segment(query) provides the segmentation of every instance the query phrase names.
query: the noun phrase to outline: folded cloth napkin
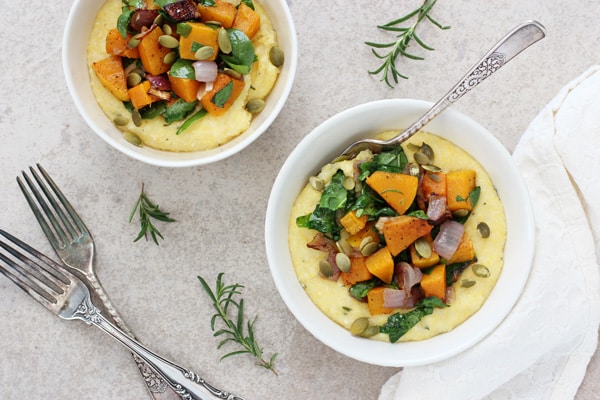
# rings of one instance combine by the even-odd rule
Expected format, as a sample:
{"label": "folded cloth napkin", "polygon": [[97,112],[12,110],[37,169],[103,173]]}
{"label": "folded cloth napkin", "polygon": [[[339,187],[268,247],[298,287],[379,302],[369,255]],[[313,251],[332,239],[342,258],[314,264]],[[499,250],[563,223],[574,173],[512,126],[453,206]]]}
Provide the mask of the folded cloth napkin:
{"label": "folded cloth napkin", "polygon": [[458,399],[568,399],[574,397],[585,374],[587,365],[597,346],[600,317],[600,285],[599,268],[600,242],[600,66],[595,66],[570,83],[547,105],[530,125],[515,149],[513,156],[530,190],[536,224],[536,249],[530,277],[522,294],[514,308],[497,329],[472,348],[450,359],[427,366],[405,368],[387,381],[381,389],[379,400]]}

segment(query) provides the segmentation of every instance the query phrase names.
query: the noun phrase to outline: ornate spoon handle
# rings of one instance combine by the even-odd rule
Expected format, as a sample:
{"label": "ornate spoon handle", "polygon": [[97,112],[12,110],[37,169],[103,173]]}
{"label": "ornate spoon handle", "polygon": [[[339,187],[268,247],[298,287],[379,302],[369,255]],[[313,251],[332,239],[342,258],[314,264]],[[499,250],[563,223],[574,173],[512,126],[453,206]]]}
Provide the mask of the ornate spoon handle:
{"label": "ornate spoon handle", "polygon": [[418,131],[443,111],[484,80],[498,70],[521,52],[533,44],[545,37],[545,29],[543,25],[536,21],[528,21],[516,27],[502,38],[488,53],[467,72],[465,76],[422,116],[422,117],[399,135],[389,140],[386,144],[396,144],[401,143]]}
{"label": "ornate spoon handle", "polygon": [[121,343],[142,359],[158,373],[163,377],[165,381],[169,384],[180,397],[185,400],[214,400],[214,398],[228,400],[244,400],[243,398],[218,389],[209,384],[193,372],[169,361],[151,351],[134,339],[130,337],[104,317],[101,313],[99,309],[94,306],[88,295],[79,306],[73,316],[73,318],[78,318],[89,324],[99,328]]}

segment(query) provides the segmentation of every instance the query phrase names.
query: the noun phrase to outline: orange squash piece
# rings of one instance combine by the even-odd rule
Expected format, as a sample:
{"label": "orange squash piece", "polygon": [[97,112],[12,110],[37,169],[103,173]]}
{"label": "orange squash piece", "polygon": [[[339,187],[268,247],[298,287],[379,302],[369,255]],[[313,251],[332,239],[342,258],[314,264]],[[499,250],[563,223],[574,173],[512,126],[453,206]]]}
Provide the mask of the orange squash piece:
{"label": "orange squash piece", "polygon": [[380,243],[380,237],[378,233],[373,228],[375,223],[372,221],[368,222],[362,230],[350,236],[346,239],[349,244],[354,248],[359,249],[362,242],[366,237],[370,237],[376,243]]}
{"label": "orange squash piece", "polygon": [[385,172],[383,171],[376,171],[366,178],[367,184],[374,190],[397,212],[401,215],[405,213],[411,205],[415,198],[418,187],[418,178],[414,176],[406,174]]}
{"label": "orange squash piece", "polygon": [[128,91],[131,102],[134,108],[140,109],[160,99],[159,97],[152,95],[148,93],[151,87],[151,83],[148,81],[143,81],[143,82],[129,89]]}
{"label": "orange squash piece", "polygon": [[143,37],[138,46],[141,61],[146,71],[152,75],[159,75],[170,70],[170,65],[165,63],[164,60],[165,55],[171,52],[173,50],[162,46],[159,42],[159,37],[164,34],[162,30],[158,25],[152,29],[152,31]]}
{"label": "orange squash piece", "polygon": [[[422,257],[417,251],[413,242],[410,247],[410,251],[411,261],[414,266],[418,268],[427,268],[435,265],[439,263],[440,259],[439,255],[432,249],[431,255],[428,257]],[[425,234],[422,238],[428,242],[431,247],[433,246],[433,240],[430,234]]]}
{"label": "orange squash piece", "polygon": [[252,39],[255,34],[259,31],[260,27],[260,15],[257,13],[244,3],[240,3],[238,7],[236,15],[232,27],[240,30],[245,33],[248,38]]}
{"label": "orange squash piece", "polygon": [[424,198],[427,199],[433,194],[440,196],[447,196],[446,178],[446,174],[442,172],[431,172],[427,171],[422,177],[420,185],[421,193]]}
{"label": "orange squash piece", "polygon": [[353,285],[356,283],[365,281],[371,279],[373,276],[369,271],[366,265],[366,258],[361,256],[357,257],[350,257],[351,262],[351,266],[349,272],[341,272],[341,278],[344,285]]}
{"label": "orange squash piece", "polygon": [[376,287],[372,289],[367,293],[367,298],[369,310],[371,315],[386,314],[392,313],[393,309],[391,308],[384,307],[384,293],[385,287]]}
{"label": "orange squash piece", "polygon": [[476,188],[476,173],[472,170],[460,170],[447,173],[446,177],[447,187],[447,197],[448,207],[450,211],[455,211],[461,209],[465,209],[470,211],[474,208],[469,199],[469,194]]}
{"label": "orange squash piece", "polygon": [[373,275],[377,277],[387,284],[391,283],[393,277],[394,269],[394,262],[391,254],[387,246],[380,249],[373,254],[367,257],[365,261],[368,271]]}
{"label": "orange squash piece", "polygon": [[[244,88],[244,83],[240,80],[232,78],[225,74],[219,73],[213,85],[213,89],[202,96],[201,101],[202,106],[209,114],[218,116],[224,114],[231,106],[239,96]],[[229,84],[232,84],[232,90],[230,95],[223,105],[219,105],[214,103],[215,96]]]}
{"label": "orange squash piece", "polygon": [[162,8],[155,4],[153,0],[144,0],[145,8],[151,10],[158,10]]}
{"label": "orange squash piece", "polygon": [[360,231],[364,228],[366,224],[368,219],[368,215],[362,215],[358,218],[356,210],[352,210],[344,215],[340,220],[341,225],[343,226],[346,231],[352,235]]}
{"label": "orange squash piece", "polygon": [[179,97],[188,102],[197,101],[197,94],[202,84],[202,83],[194,79],[190,79],[171,76],[170,73],[168,76],[171,86],[172,91]]}
{"label": "orange squash piece", "polygon": [[111,55],[115,55],[124,57],[129,58],[140,58],[139,50],[138,47],[132,48],[128,45],[130,40],[133,35],[131,33],[127,33],[127,35],[124,39],[116,28],[109,30],[107,35],[105,48],[107,53]]}
{"label": "orange squash piece", "polygon": [[445,301],[446,295],[446,268],[445,264],[439,264],[428,274],[423,274],[420,284],[425,296],[428,297],[433,296],[437,297],[443,301]]}
{"label": "orange squash piece", "polygon": [[472,241],[466,232],[464,232],[462,237],[457,249],[448,262],[448,264],[469,261],[475,259],[475,253]]}
{"label": "orange squash piece", "polygon": [[420,218],[403,215],[401,216],[395,217],[388,221],[383,226],[383,234],[388,248],[392,255],[395,256],[410,246],[417,239],[431,232],[432,228],[432,225],[428,224],[426,220]]}
{"label": "orange squash piece", "polygon": [[215,0],[213,6],[206,6],[198,3],[198,8],[200,12],[202,22],[216,21],[220,23],[225,28],[231,28],[233,24],[236,14],[236,7],[231,3],[221,0]]}
{"label": "orange squash piece", "polygon": [[198,50],[194,47],[199,45],[204,46],[208,46],[213,48],[213,55],[206,60],[215,60],[219,52],[218,39],[218,30],[201,22],[187,22],[185,23],[191,27],[189,34],[186,36],[181,35],[179,39],[179,47],[180,57],[184,59],[196,60],[195,53]]}
{"label": "orange squash piece", "polygon": [[104,87],[108,89],[115,97],[122,101],[129,101],[130,98],[128,92],[126,79],[121,57],[112,55],[111,56],[93,63],[92,67],[98,78]]}

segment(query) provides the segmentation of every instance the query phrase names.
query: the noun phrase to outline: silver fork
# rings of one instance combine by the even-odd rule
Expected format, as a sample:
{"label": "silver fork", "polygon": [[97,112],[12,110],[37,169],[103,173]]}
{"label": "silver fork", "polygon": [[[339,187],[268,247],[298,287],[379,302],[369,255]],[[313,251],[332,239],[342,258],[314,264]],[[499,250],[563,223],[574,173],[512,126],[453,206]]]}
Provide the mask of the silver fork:
{"label": "silver fork", "polygon": [[241,397],[213,388],[193,372],[165,359],[151,351],[110,322],[93,303],[87,285],[66,268],[0,228],[0,271],[28,294],[54,314],[65,320],[79,319],[102,330],[124,345],[151,366],[184,400],[210,400],[210,395],[229,400],[244,400]]}
{"label": "silver fork", "polygon": [[[95,259],[95,243],[89,230],[83,221],[54,181],[41,165],[37,164],[37,172],[33,167],[29,168],[32,178],[23,171],[23,179],[17,176],[17,182],[29,205],[55,252],[64,264],[83,281],[87,284],[98,307],[104,311],[108,319],[120,328],[129,336],[135,339],[135,336],[114,307],[95,273],[94,263]],[[140,358],[133,354],[133,358],[151,396],[156,400],[173,400],[179,398],[169,387],[167,383]]]}

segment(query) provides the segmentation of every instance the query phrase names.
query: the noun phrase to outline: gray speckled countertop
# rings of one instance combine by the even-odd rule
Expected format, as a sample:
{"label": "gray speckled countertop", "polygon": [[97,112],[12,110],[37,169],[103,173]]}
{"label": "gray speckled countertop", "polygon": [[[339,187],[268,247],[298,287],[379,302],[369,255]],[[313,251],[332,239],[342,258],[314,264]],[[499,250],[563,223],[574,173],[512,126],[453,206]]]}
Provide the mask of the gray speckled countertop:
{"label": "gray speckled countertop", "polygon": [[[522,20],[539,19],[548,29],[547,37],[454,106],[491,130],[510,151],[533,118],[567,82],[598,62],[600,27],[592,17],[600,14],[600,2],[544,0],[438,1],[433,16],[453,28],[444,32],[427,26],[421,37],[437,50],[425,54],[426,61],[400,62],[400,67],[410,78],[392,90],[366,73],[378,63],[363,42],[383,38],[375,27],[416,7],[420,1],[401,2],[389,0],[360,4],[344,1],[288,0],[299,39],[299,66],[295,85],[286,106],[270,129],[247,149],[225,161],[202,167],[172,170],[143,164],[118,153],[93,134],[76,111],[67,91],[61,64],[61,36],[72,1],[58,0],[38,5],[4,1],[0,15],[2,94],[0,101],[0,226],[52,255],[51,250],[15,183],[19,171],[39,161],[55,177],[93,232],[98,245],[97,274],[130,327],[152,349],[191,368],[216,385],[251,399],[313,399],[320,398],[375,399],[382,384],[398,369],[367,365],[345,357],[322,345],[296,322],[281,300],[270,277],[264,247],[264,216],[271,185],[286,156],[312,128],[339,111],[371,100],[400,97],[435,101],[502,35]],[[145,388],[127,352],[105,335],[81,323],[60,321],[43,309],[0,275],[0,399],[147,399]],[[244,294],[248,316],[259,314],[255,329],[266,354],[277,352],[278,377],[253,365],[253,359],[242,356],[221,360],[209,327],[212,309],[196,278],[199,273],[212,282],[223,271],[227,282],[245,284]],[[126,221],[138,194],[143,181],[148,194],[179,220],[160,229],[166,239],[158,247],[150,242],[132,243],[139,227]],[[600,355],[592,360],[576,399],[594,399],[600,391]]]}

